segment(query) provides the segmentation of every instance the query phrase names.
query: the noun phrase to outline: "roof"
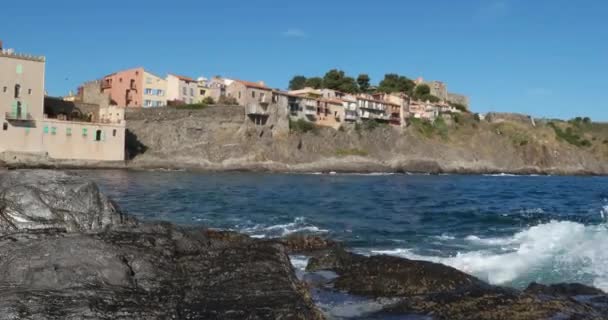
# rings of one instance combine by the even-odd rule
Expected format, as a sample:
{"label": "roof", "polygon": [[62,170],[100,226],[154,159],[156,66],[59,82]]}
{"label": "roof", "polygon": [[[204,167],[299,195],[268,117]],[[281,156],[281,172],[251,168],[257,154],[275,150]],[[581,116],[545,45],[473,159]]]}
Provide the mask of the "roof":
{"label": "roof", "polygon": [[179,79],[180,80],[187,82],[198,82],[192,78],[178,75],[172,74],[170,74],[170,75],[175,77]]}
{"label": "roof", "polygon": [[272,90],[271,88],[267,87],[264,85],[259,83],[247,81],[239,80],[234,80],[246,86],[247,87],[255,88],[265,90]]}

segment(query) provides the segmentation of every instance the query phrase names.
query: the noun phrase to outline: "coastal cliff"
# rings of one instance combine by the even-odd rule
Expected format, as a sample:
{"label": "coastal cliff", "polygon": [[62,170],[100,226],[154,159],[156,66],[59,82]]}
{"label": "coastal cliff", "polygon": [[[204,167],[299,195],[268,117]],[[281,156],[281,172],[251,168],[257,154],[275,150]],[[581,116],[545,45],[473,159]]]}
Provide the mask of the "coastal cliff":
{"label": "coastal cliff", "polygon": [[437,122],[412,121],[406,128],[379,124],[345,124],[338,130],[310,125],[304,126],[289,122],[286,114],[272,113],[264,126],[256,125],[246,117],[244,108],[236,106],[211,106],[194,110],[167,108],[140,109],[127,112],[127,135],[126,139],[127,161],[114,162],[50,159],[46,154],[0,153],[0,165],[16,168],[109,168],[132,169],[183,169],[219,171],[326,172],[370,172],[496,174],[500,173],[517,174],[608,175],[608,125],[583,121],[535,120],[525,115],[490,113],[482,119],[472,114],[443,115]]}
{"label": "coastal cliff", "polygon": [[[572,124],[564,122],[535,121],[526,116],[510,114],[489,114],[482,120],[471,114],[444,116],[439,123],[433,124],[417,121],[404,128],[397,128],[386,125],[348,125],[339,130],[319,127],[291,129],[275,117],[264,126],[256,126],[245,118],[243,108],[221,106],[195,110],[146,110],[128,113],[128,146],[131,159],[128,166],[132,168],[183,168],[209,170],[264,170],[284,172],[381,172],[558,174],[594,174],[603,175],[608,173],[608,126],[600,124]],[[589,145],[576,142],[587,141]],[[570,136],[560,133],[569,132]]]}

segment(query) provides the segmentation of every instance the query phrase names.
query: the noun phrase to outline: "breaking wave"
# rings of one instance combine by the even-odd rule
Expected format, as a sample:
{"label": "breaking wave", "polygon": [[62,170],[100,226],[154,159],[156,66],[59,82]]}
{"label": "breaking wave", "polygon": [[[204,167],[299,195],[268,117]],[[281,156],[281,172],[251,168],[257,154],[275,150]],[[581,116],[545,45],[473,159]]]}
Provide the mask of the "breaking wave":
{"label": "breaking wave", "polygon": [[[475,245],[476,251],[462,252],[449,257],[431,256],[417,254],[411,249],[373,250],[371,254],[383,254],[399,256],[411,259],[442,263],[476,276],[493,284],[505,285],[524,286],[533,281],[549,283],[554,282],[578,282],[590,284],[604,290],[608,290],[608,228],[605,224],[588,226],[576,222],[560,221],[553,221],[528,228],[509,237],[499,238],[482,238],[472,235],[464,239]],[[602,208],[603,217],[608,216],[608,208]]]}
{"label": "breaking wave", "polygon": [[239,231],[255,238],[262,238],[283,237],[295,233],[307,233],[312,234],[325,233],[330,232],[326,229],[322,229],[314,225],[307,223],[305,217],[296,217],[293,222],[268,226],[258,224],[252,227],[243,228]]}

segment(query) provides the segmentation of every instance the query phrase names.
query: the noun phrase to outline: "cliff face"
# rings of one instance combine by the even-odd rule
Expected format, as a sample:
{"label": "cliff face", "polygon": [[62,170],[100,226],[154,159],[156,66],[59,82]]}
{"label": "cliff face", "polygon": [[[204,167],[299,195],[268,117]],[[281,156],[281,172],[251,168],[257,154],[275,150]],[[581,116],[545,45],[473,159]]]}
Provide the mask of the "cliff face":
{"label": "cliff face", "polygon": [[[366,125],[350,126],[340,130],[321,128],[307,132],[289,132],[285,115],[272,114],[266,126],[256,126],[244,116],[243,107],[217,107],[200,110],[146,110],[127,114],[129,136],[128,147],[132,160],[128,166],[136,167],[199,168],[209,170],[337,171],[371,172],[377,171],[424,172],[500,173],[608,174],[608,130],[602,125],[588,125],[574,128],[581,138],[590,141],[590,146],[578,146],[557,135],[554,126],[544,122],[535,122],[524,116],[494,114],[486,120],[477,120],[471,115],[461,115],[454,118],[447,118],[439,125],[434,126],[416,122],[403,130],[383,125],[372,128]],[[571,124],[558,123],[557,126],[566,130]]]}

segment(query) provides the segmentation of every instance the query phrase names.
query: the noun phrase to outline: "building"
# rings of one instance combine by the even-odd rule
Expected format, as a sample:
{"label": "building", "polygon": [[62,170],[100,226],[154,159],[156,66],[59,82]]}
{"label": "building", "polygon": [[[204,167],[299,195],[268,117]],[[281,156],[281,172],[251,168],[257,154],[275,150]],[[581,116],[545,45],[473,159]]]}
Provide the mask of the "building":
{"label": "building", "polygon": [[[125,159],[125,126],[124,115],[120,122],[106,123],[94,120],[102,118],[99,109],[92,107],[84,112],[62,104],[74,103],[60,99],[53,99],[60,104],[58,111],[51,114],[45,113],[44,79],[45,75],[45,57],[18,54],[11,50],[4,50],[0,41],[0,122],[2,126],[0,133],[0,152],[7,152],[37,154],[57,159],[75,159],[103,161],[116,161]],[[103,117],[108,118],[107,113]]]}
{"label": "building", "polygon": [[408,108],[407,113],[408,111],[408,117],[419,119],[423,119],[433,121],[439,116],[440,111],[438,107],[433,104],[429,102],[415,101],[411,101]]}
{"label": "building", "polygon": [[317,109],[316,120],[315,122],[317,125],[329,127],[336,129],[340,128],[344,119],[344,109],[341,100],[337,99],[326,99],[324,98],[319,101]]}
{"label": "building", "polygon": [[101,83],[102,93],[109,94],[112,104],[122,107],[133,107],[137,108],[144,107],[158,107],[167,105],[167,81],[147,71],[143,68],[135,68],[114,73],[104,77]]}
{"label": "building", "polygon": [[193,104],[199,102],[198,82],[191,78],[177,75],[169,74],[166,78],[167,89],[166,94],[167,101],[176,103]]}
{"label": "building", "polygon": [[202,102],[205,98],[211,98],[216,103],[220,101],[222,97],[226,97],[227,93],[227,86],[233,82],[232,80],[224,79],[219,77],[215,77],[208,79],[200,76],[197,80],[197,98],[198,102]]}
{"label": "building", "polygon": [[356,97],[358,113],[359,120],[373,120],[381,122],[388,122],[390,119],[389,111],[387,102],[380,100],[374,99],[373,96],[365,94],[361,94]]}
{"label": "building", "polygon": [[387,110],[390,116],[389,124],[396,126],[404,126],[408,115],[407,111],[409,107],[410,96],[403,93],[378,93],[373,95],[374,99],[386,101],[389,109]]}
{"label": "building", "polygon": [[269,104],[272,97],[272,89],[268,87],[262,82],[253,82],[238,80],[233,80],[227,87],[226,92],[227,96],[236,99],[238,105],[246,107],[250,105]]}
{"label": "building", "polygon": [[439,81],[426,81],[421,77],[414,82],[418,85],[423,84],[428,85],[430,89],[430,93],[435,96],[439,98],[441,101],[448,102],[455,104],[459,104],[465,106],[468,110],[469,106],[469,98],[465,95],[454,93],[449,92],[448,88],[446,83]]}

